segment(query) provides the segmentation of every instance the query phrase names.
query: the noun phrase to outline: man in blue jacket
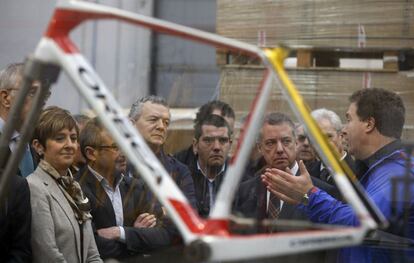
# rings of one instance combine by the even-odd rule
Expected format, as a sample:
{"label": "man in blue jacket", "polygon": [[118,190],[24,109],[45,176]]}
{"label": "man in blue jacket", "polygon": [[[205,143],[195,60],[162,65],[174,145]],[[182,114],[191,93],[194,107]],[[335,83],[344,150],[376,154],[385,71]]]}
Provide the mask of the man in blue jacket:
{"label": "man in blue jacket", "polygon": [[[347,135],[349,146],[349,151],[357,161],[357,169],[358,177],[367,194],[390,222],[389,232],[401,235],[398,230],[398,223],[393,220],[391,213],[391,207],[395,207],[399,217],[403,215],[403,186],[398,187],[397,200],[392,200],[392,187],[391,178],[404,176],[406,156],[402,150],[400,139],[405,119],[405,108],[401,98],[395,93],[382,89],[373,88],[356,91],[350,98],[350,105],[346,114],[347,123],[344,129]],[[274,194],[285,201],[295,204],[308,215],[309,219],[316,223],[337,224],[353,226],[359,225],[359,221],[351,206],[335,199],[325,192],[314,186],[302,162],[301,167],[301,176],[294,177],[288,176],[284,171],[273,169],[261,177]],[[413,262],[413,258],[409,259],[410,255],[399,252],[395,253],[383,247],[358,246],[350,248],[343,248],[338,252],[337,262],[393,262],[393,256],[405,257],[403,261]],[[407,229],[403,236],[414,239],[414,213],[410,212]],[[412,208],[414,204],[414,199],[410,198],[408,207]],[[306,193],[309,198],[308,202],[302,202]]]}

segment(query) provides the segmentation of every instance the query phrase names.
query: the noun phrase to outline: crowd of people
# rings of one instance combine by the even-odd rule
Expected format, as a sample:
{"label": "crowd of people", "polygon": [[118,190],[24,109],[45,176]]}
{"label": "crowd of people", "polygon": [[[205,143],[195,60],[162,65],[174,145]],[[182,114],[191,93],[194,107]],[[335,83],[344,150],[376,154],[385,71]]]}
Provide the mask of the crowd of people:
{"label": "crowd of people", "polygon": [[[111,135],[97,119],[75,114],[56,106],[49,106],[43,110],[35,126],[34,134],[19,164],[18,174],[12,176],[5,199],[0,201],[0,262],[98,262],[111,258],[122,260],[131,257],[148,256],[157,251],[182,244],[180,235],[165,210],[119,149]],[[259,220],[270,219],[302,220],[333,225],[358,226],[359,219],[336,185],[333,174],[321,159],[307,136],[304,126],[293,121],[286,113],[271,112],[266,114],[258,136],[236,193],[233,209],[235,215]],[[401,97],[389,90],[373,88],[356,91],[351,95],[344,125],[336,112],[323,108],[314,110],[311,114],[334,149],[354,173],[368,196],[389,221],[390,225],[384,232],[394,237],[409,240],[414,239],[414,199],[404,200],[403,186],[397,186],[396,200],[392,198],[392,178],[404,176],[407,171],[406,162],[414,164],[410,156],[404,152],[401,137],[406,113]],[[227,170],[231,146],[235,136],[235,113],[229,104],[218,100],[208,102],[200,107],[194,121],[194,137],[191,145],[177,153],[166,153],[164,149],[171,117],[169,106],[164,98],[152,95],[137,99],[130,108],[129,119],[201,218],[208,217]],[[362,245],[314,255],[316,262],[392,262],[396,254],[404,261],[414,260],[409,248],[400,253],[385,246]],[[0,72],[0,134],[8,118],[23,77],[23,64],[12,64]],[[14,151],[21,128],[18,124],[9,145],[9,154]],[[33,98],[27,95],[19,124],[23,123]],[[38,90],[42,84],[34,80],[31,89]],[[263,227],[255,230],[261,232],[271,232],[269,228]],[[408,219],[402,227],[401,219],[408,214]],[[409,172],[414,173],[411,165]]]}

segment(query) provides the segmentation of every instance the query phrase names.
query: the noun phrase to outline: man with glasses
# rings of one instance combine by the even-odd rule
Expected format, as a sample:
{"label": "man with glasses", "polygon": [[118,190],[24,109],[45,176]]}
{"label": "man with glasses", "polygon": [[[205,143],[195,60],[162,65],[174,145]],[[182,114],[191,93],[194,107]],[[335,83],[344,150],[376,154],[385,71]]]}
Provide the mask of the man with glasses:
{"label": "man with glasses", "polygon": [[196,166],[191,171],[195,186],[197,201],[197,207],[199,215],[203,217],[207,217],[215,201],[215,197],[225,174],[227,166],[227,158],[230,148],[232,142],[230,137],[231,135],[231,129],[228,123],[223,117],[216,115],[209,115],[199,121],[195,126],[193,142],[193,150],[197,158]]}
{"label": "man with glasses", "polygon": [[80,141],[81,151],[87,161],[87,166],[80,170],[76,177],[90,202],[93,225],[96,230],[95,235],[97,246],[102,258],[122,258],[138,254],[147,253],[154,249],[169,245],[171,237],[168,231],[162,224],[163,212],[159,206],[155,206],[150,202],[148,193],[141,183],[134,178],[124,176],[121,172],[126,170],[126,160],[110,135],[103,127],[95,117],[86,124],[80,135]]}

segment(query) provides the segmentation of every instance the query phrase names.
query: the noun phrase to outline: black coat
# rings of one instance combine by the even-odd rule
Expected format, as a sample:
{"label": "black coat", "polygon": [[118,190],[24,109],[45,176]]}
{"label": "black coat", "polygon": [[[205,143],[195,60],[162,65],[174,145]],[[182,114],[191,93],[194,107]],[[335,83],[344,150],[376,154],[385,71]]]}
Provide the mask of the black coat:
{"label": "black coat", "polygon": [[[196,166],[191,172],[192,178],[193,178],[196,196],[197,211],[200,216],[205,218],[208,217],[211,209],[210,206],[209,189],[208,184],[208,180]],[[217,175],[214,181],[214,186],[213,191],[214,195],[217,195],[221,185],[226,172],[226,168],[224,171]],[[227,162],[225,166],[227,169]]]}
{"label": "black coat", "polygon": [[[0,200],[0,262],[31,262],[32,257],[31,246],[31,215],[30,192],[26,179],[20,176],[20,170],[18,170],[16,175],[12,176],[9,187],[6,188],[8,192],[5,200]],[[10,150],[6,158],[8,159],[11,153]]]}
{"label": "black coat", "polygon": [[[191,176],[189,168],[184,164],[174,157],[164,153],[162,150],[158,156],[157,156],[167,172],[171,177],[186,197],[193,208],[196,208],[196,198],[194,185],[193,180]],[[140,181],[143,181],[136,172],[132,164],[128,163],[127,174],[131,174],[134,177]],[[154,196],[150,198],[156,199]],[[149,194],[152,195],[152,193]]]}
{"label": "black coat", "polygon": [[[257,172],[253,178],[241,183],[235,199],[234,210],[235,212],[240,213],[246,217],[250,217],[262,219],[265,218],[267,198],[266,197],[267,190],[261,180],[262,169],[261,171]],[[291,219],[302,220],[307,219],[307,216],[302,212],[296,209],[296,205],[292,205],[285,202],[284,203],[278,218],[283,219]],[[334,197],[339,197],[339,192],[335,187],[315,177],[311,176],[312,182],[315,186],[327,192]],[[299,169],[296,175],[299,175]]]}
{"label": "black coat", "polygon": [[7,199],[0,202],[0,262],[31,262],[31,246],[30,242],[31,236],[31,215],[30,192],[28,184],[26,180],[19,176],[13,176],[10,185]]}
{"label": "black coat", "polygon": [[[98,249],[102,258],[121,258],[142,253],[147,253],[155,249],[169,245],[171,241],[171,235],[168,229],[162,225],[162,212],[161,208],[149,200],[149,194],[143,184],[131,177],[124,177],[119,186],[123,205],[125,238],[125,243],[119,241],[106,239],[97,235],[96,229],[98,229],[116,226],[116,220],[114,210],[110,200],[100,183],[87,167],[86,167],[78,173],[76,177],[80,184],[91,205],[92,223]],[[133,224],[138,215],[147,212],[157,215],[157,226],[152,228],[134,228]]]}

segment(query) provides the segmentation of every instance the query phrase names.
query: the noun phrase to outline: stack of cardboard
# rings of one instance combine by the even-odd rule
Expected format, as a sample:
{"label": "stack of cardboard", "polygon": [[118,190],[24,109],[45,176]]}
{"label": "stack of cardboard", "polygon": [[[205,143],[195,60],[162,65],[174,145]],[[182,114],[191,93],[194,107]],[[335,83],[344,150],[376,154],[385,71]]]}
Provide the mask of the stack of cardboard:
{"label": "stack of cardboard", "polygon": [[410,48],[414,47],[414,1],[410,0],[377,1],[359,0],[276,0],[217,0],[217,33],[227,37],[238,39],[253,44],[258,44],[270,47],[283,43],[289,45],[300,45],[342,47],[359,47],[362,41],[368,47],[379,47]]}
{"label": "stack of cardboard", "polygon": [[[405,73],[379,72],[374,72],[368,73],[355,71],[313,70],[296,70],[290,69],[288,73],[292,80],[299,90],[311,110],[323,107],[336,111],[343,121],[349,103],[348,98],[353,92],[362,88],[365,82],[369,81],[371,87],[383,88],[395,91],[402,96],[406,107],[406,128],[404,134],[405,139],[414,139],[414,100],[414,78],[408,78]],[[260,82],[263,77],[264,69],[260,67],[227,66],[222,68],[221,77],[221,99],[233,106],[239,119],[248,113]],[[281,89],[274,83],[272,93],[268,107],[268,111],[281,111],[289,114],[293,117],[289,104],[282,94]]]}

